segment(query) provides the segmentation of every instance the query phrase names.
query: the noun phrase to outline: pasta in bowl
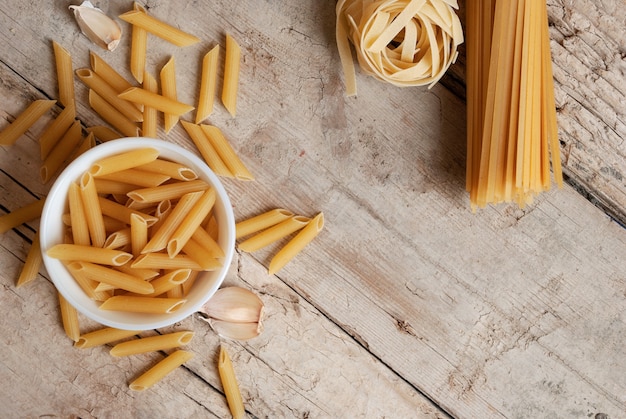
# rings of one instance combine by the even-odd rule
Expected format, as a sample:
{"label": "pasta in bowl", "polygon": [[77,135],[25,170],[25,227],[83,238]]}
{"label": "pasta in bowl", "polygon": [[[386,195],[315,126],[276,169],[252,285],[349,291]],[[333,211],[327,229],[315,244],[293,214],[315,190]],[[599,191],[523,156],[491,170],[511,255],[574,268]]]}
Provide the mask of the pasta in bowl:
{"label": "pasta in bowl", "polygon": [[235,221],[229,197],[218,178],[199,157],[179,146],[162,140],[138,137],[131,137],[103,143],[79,156],[61,173],[50,190],[43,209],[40,227],[40,240],[44,264],[49,275],[60,294],[81,313],[104,325],[125,330],[148,330],[167,326],[182,320],[197,311],[219,288],[225,277],[234,254],[235,238]]}

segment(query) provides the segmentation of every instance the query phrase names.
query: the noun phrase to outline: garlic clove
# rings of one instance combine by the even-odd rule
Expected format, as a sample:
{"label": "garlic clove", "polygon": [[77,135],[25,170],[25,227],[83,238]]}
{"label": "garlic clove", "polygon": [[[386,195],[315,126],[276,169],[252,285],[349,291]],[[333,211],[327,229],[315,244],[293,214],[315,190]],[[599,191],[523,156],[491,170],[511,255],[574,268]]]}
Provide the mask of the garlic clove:
{"label": "garlic clove", "polygon": [[213,319],[236,323],[256,323],[260,321],[263,315],[264,305],[260,298],[256,294],[249,290],[241,287],[232,286],[219,289],[203,307],[199,311]]}
{"label": "garlic clove", "polygon": [[244,323],[236,323],[213,319],[209,318],[210,319],[204,319],[219,336],[226,338],[237,340],[248,340],[260,335],[263,329],[262,322]]}
{"label": "garlic clove", "polygon": [[121,28],[118,23],[105,14],[102,10],[95,7],[90,1],[86,0],[80,5],[70,5],[69,9],[73,11],[77,22],[82,33],[99,46],[110,51],[115,50],[119,43],[121,38],[122,32]]}

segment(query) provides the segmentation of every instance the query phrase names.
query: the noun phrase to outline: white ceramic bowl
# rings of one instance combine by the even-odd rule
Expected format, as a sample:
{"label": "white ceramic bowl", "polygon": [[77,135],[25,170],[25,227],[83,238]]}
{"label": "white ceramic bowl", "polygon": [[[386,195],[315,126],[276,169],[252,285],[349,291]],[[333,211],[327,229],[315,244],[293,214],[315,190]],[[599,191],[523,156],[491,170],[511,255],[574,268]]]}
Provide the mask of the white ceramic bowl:
{"label": "white ceramic bowl", "polygon": [[[203,161],[192,153],[177,145],[161,140],[137,137],[111,141],[101,144],[86,152],[69,164],[56,180],[49,193],[43,209],[40,225],[40,238],[44,264],[53,283],[64,298],[80,312],[103,325],[121,329],[134,330],[146,330],[164,327],[180,321],[197,311],[215,292],[223,281],[233,257],[235,244],[235,224],[231,203],[223,186],[217,177]],[[59,260],[46,256],[46,250],[63,241],[65,227],[62,221],[62,215],[67,209],[68,190],[70,183],[76,181],[96,161],[108,156],[144,147],[151,147],[159,150],[161,157],[186,165],[195,171],[201,179],[212,185],[216,192],[214,211],[219,230],[219,243],[225,254],[221,270],[201,272],[188,294],[186,303],[179,309],[169,314],[148,314],[99,310],[99,304],[88,297]]]}

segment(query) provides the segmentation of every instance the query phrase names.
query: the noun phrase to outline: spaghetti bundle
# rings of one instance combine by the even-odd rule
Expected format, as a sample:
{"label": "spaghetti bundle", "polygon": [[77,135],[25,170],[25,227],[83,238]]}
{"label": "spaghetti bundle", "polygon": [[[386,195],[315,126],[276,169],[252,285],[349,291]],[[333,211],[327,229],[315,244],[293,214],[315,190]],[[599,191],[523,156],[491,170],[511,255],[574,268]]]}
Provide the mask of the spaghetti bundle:
{"label": "spaghetti bundle", "polygon": [[554,178],[560,188],[562,182],[548,23],[546,2],[542,0],[484,0],[467,2],[466,16],[467,56],[467,110],[468,122],[467,145],[467,188],[472,208],[483,207],[489,203],[516,202],[522,207],[531,202],[534,196],[551,187],[550,163]]}
{"label": "spaghetti bundle", "polygon": [[457,0],[339,0],[336,6],[336,40],[345,78],[347,95],[351,96],[356,94],[355,69],[350,44],[354,46],[359,66],[365,73],[397,86],[405,86],[434,85],[456,59],[458,54],[457,48],[464,40],[461,22],[453,9],[458,9]]}

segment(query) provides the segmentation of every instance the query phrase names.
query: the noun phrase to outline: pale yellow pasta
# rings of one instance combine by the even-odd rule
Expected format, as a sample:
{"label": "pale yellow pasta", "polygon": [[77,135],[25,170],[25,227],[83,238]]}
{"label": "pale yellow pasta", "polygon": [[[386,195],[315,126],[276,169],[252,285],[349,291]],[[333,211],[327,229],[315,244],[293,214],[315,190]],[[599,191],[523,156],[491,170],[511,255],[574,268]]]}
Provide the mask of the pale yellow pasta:
{"label": "pale yellow pasta", "polygon": [[[118,131],[128,137],[134,137],[139,136],[140,130],[137,124],[129,119],[125,115],[110,104],[103,98],[93,90],[90,89],[88,96],[89,105],[103,120],[113,126]],[[112,133],[107,133],[107,138],[112,139],[119,138],[119,135],[115,135]]]}
{"label": "pale yellow pasta", "polygon": [[72,161],[85,152],[94,147],[95,147],[96,143],[95,135],[92,133],[88,133],[88,135],[80,141],[78,147],[74,151],[74,152],[70,158],[70,161]]}
{"label": "pale yellow pasta", "polygon": [[189,277],[180,287],[182,292],[181,296],[183,296],[183,297],[188,295],[200,272],[201,271],[191,271],[191,273]]}
{"label": "pale yellow pasta", "polygon": [[236,239],[258,232],[277,224],[293,216],[293,213],[285,209],[277,208],[236,223]]}
{"label": "pale yellow pasta", "polygon": [[210,270],[217,260],[213,253],[209,251],[203,246],[193,239],[189,239],[185,244],[182,249],[183,253],[188,256],[192,259],[204,270]]}
{"label": "pale yellow pasta", "polygon": [[[130,63],[130,72],[138,83],[145,83],[145,69],[147,45],[147,31],[139,26],[133,25],[132,27],[131,40]],[[146,13],[146,9],[135,1],[133,4],[133,10]]]}
{"label": "pale yellow pasta", "polygon": [[67,335],[71,339],[77,343],[80,338],[80,330],[79,323],[78,314],[75,308],[59,293],[58,294],[59,304],[62,322],[64,330]]}
{"label": "pale yellow pasta", "polygon": [[142,170],[138,168],[133,168],[129,169],[125,169],[97,177],[100,179],[115,180],[113,181],[124,182],[143,187],[154,187],[162,184],[170,179],[169,176],[157,173]]}
{"label": "pale yellow pasta", "polygon": [[229,408],[234,419],[241,419],[245,418],[245,410],[242,397],[239,388],[233,365],[228,353],[222,344],[220,348],[218,363],[218,371],[223,388],[228,404]]}
{"label": "pale yellow pasta", "polygon": [[166,253],[147,253],[143,254],[134,261],[131,266],[137,268],[160,269],[181,269],[204,270],[215,270],[222,266],[220,262],[216,260],[209,268],[201,266],[191,258],[185,255],[180,254],[170,258]]}
{"label": "pale yellow pasta", "polygon": [[133,255],[128,253],[117,250],[105,248],[94,247],[86,245],[70,244],[56,244],[46,251],[47,255],[53,258],[68,261],[78,261],[115,266],[120,266],[130,261]]}
{"label": "pale yellow pasta", "polygon": [[207,189],[194,205],[187,213],[183,220],[172,234],[168,241],[167,248],[168,255],[172,257],[178,254],[182,249],[185,244],[191,237],[202,222],[212,209],[216,199],[216,194],[214,188]]}
{"label": "pale yellow pasta", "polygon": [[79,187],[74,181],[69,185],[68,194],[68,201],[71,221],[72,239],[73,243],[77,245],[90,245],[90,235]]}
{"label": "pale yellow pasta", "polygon": [[166,292],[166,294],[168,298],[183,298],[185,295],[183,291],[182,284],[175,286]]}
{"label": "pale yellow pasta", "polygon": [[324,217],[322,211],[311,220],[311,221],[274,256],[270,262],[270,265],[268,270],[269,274],[274,274],[283,267],[305,247],[309,243],[317,236],[324,226]]}
{"label": "pale yellow pasta", "polygon": [[137,185],[133,185],[117,181],[98,178],[94,179],[98,193],[107,195],[110,194],[125,195],[129,192],[137,188]]}
{"label": "pale yellow pasta", "polygon": [[222,93],[222,102],[225,107],[233,117],[236,116],[237,100],[240,67],[241,49],[235,40],[228,34],[226,35],[225,62]]}
{"label": "pale yellow pasta", "polygon": [[193,331],[181,331],[160,335],[146,337],[119,343],[114,346],[110,352],[111,355],[117,357],[127,356],[149,352],[162,351],[175,348],[186,345],[191,341],[194,335]]}
{"label": "pale yellow pasta", "polygon": [[204,133],[199,125],[182,120],[181,123],[188,134],[198,149],[203,158],[212,171],[219,176],[230,177],[234,177],[228,168],[224,163],[212,144]]}
{"label": "pale yellow pasta", "polygon": [[201,127],[207,137],[217,152],[221,159],[228,168],[231,173],[238,179],[243,180],[254,180],[254,177],[240,159],[234,150],[224,136],[220,129],[214,126],[202,124]]}
{"label": "pale yellow pasta", "polygon": [[164,314],[172,313],[179,309],[186,301],[186,299],[178,298],[156,297],[135,296],[127,295],[117,295],[108,299],[101,304],[99,308],[103,310],[132,312],[139,313]]}
{"label": "pale yellow pasta", "polygon": [[169,355],[146,372],[129,384],[129,389],[136,391],[143,391],[149,388],[189,360],[194,357],[193,353],[181,350],[178,350]]}
{"label": "pale yellow pasta", "polygon": [[20,136],[24,134],[28,129],[57,102],[54,100],[35,100],[23,111],[15,118],[15,120],[0,132],[0,145],[9,146],[14,144]]}
{"label": "pale yellow pasta", "polygon": [[180,198],[185,194],[194,192],[203,191],[209,188],[209,186],[205,181],[198,179],[187,182],[180,182],[163,185],[155,187],[138,189],[128,194],[128,197],[138,202],[148,203],[149,202],[160,202],[169,199],[171,200]]}
{"label": "pale yellow pasta", "polygon": [[175,45],[182,47],[194,44],[201,40],[197,37],[176,28],[140,10],[133,10],[120,15],[119,18],[133,25],[133,27],[139,27],[154,35],[155,35]]}
{"label": "pale yellow pasta", "polygon": [[16,283],[16,287],[22,286],[34,280],[37,276],[42,264],[42,255],[40,245],[39,232],[37,232],[34,237],[30,248],[28,252],[23,266],[20,272],[20,274]]}
{"label": "pale yellow pasta", "polygon": [[44,199],[34,201],[31,203],[16,209],[7,214],[0,216],[0,234],[5,232],[22,224],[40,217],[45,201]]}
{"label": "pale yellow pasta", "polygon": [[100,57],[92,51],[90,51],[90,61],[91,69],[107,84],[116,92],[120,92],[129,88],[133,85],[128,81]]}
{"label": "pale yellow pasta", "polygon": [[239,244],[238,248],[243,251],[248,252],[254,252],[283,238],[305,227],[310,220],[309,218],[301,216],[293,216],[252,236]]}
{"label": "pale yellow pasta", "polygon": [[80,121],[74,120],[71,126],[54,147],[43,162],[40,168],[40,176],[43,183],[47,183],[60,169],[81,142],[82,137]]}
{"label": "pale yellow pasta", "polygon": [[[108,127],[104,126],[94,126],[87,128],[87,131],[93,133],[97,139],[103,142],[111,141],[112,140],[124,137],[119,133]],[[139,133],[135,125],[134,132],[133,136],[137,136]],[[99,113],[95,108],[94,110]]]}
{"label": "pale yellow pasta", "polygon": [[53,40],[53,49],[55,60],[55,64],[57,76],[57,81],[59,97],[59,102],[65,107],[74,107],[75,102],[74,83],[72,67],[72,61],[70,53],[59,44]]}
{"label": "pale yellow pasta", "polygon": [[120,93],[111,86],[99,75],[92,70],[87,68],[82,68],[77,70],[76,69],[76,74],[82,82],[130,120],[136,122],[141,122],[143,119],[143,115],[141,110],[137,108],[134,104],[122,99],[117,95]]}
{"label": "pale yellow pasta", "polygon": [[126,228],[114,232],[107,236],[104,244],[104,248],[111,249],[117,249],[124,248],[131,243],[131,233],[130,228]]}
{"label": "pale yellow pasta", "polygon": [[149,163],[136,167],[139,169],[168,176],[173,179],[185,181],[195,180],[199,177],[196,172],[192,169],[179,163],[160,159],[157,159]]}
{"label": "pale yellow pasta", "polygon": [[104,158],[95,162],[89,169],[89,173],[95,176],[101,176],[127,169],[134,168],[140,165],[148,163],[155,160],[158,157],[159,151],[153,148],[142,148],[133,150]]}
{"label": "pale yellow pasta", "polygon": [[114,267],[114,269],[118,270],[125,273],[132,275],[136,277],[139,277],[145,280],[151,280],[160,275],[160,270],[156,269],[148,269],[132,268],[132,262],[123,265],[118,267]]}
{"label": "pale yellow pasta", "polygon": [[185,282],[189,277],[192,271],[188,268],[184,269],[176,269],[168,272],[150,281],[155,290],[150,294],[146,295],[147,297],[152,296],[159,296],[167,292],[173,288]]}
{"label": "pale yellow pasta", "polygon": [[[149,104],[144,104],[144,120],[142,126],[142,133],[144,137],[157,138],[158,114],[157,110]],[[143,88],[152,93],[158,94],[158,84],[156,79],[146,71],[143,77]]]}
{"label": "pale yellow pasta", "polygon": [[199,96],[195,123],[198,124],[204,120],[212,113],[214,105],[214,99],[216,92],[219,53],[220,49],[219,45],[216,45],[203,57],[201,73],[201,78]]}
{"label": "pale yellow pasta", "polygon": [[95,291],[99,283],[96,281],[88,277],[79,262],[72,262],[65,265],[68,270],[71,274],[74,279],[85,293],[88,297],[96,301],[103,301],[110,297],[111,293],[105,292]]}
{"label": "pale yellow pasta", "polygon": [[170,200],[165,200],[160,202],[159,202],[157,206],[154,215],[159,219],[151,227],[149,231],[149,236],[151,239],[159,229],[173,208],[172,204]]}
{"label": "pale yellow pasta", "polygon": [[207,230],[202,227],[198,227],[192,236],[192,239],[205,248],[212,258],[219,258],[224,257],[224,251],[217,242],[211,235]]}
{"label": "pale yellow pasta", "polygon": [[145,106],[151,106],[162,112],[180,116],[195,109],[193,106],[169,98],[139,87],[132,87],[122,92],[117,96],[120,98],[135,103],[141,104]]}
{"label": "pale yellow pasta", "polygon": [[84,209],[92,245],[98,247],[103,247],[106,237],[106,230],[104,224],[103,215],[93,177],[88,173],[86,173],[81,176],[79,183],[79,189]]}
{"label": "pale yellow pasta", "polygon": [[139,294],[149,294],[153,292],[154,288],[150,283],[142,279],[108,267],[87,262],[78,261],[71,263],[76,266],[76,270],[83,273],[88,278],[98,282],[102,282],[124,290]]}
{"label": "pale yellow pasta", "polygon": [[[160,72],[161,91],[163,96],[164,96],[177,102],[176,74],[175,71],[175,61],[173,55],[162,68]],[[168,113],[164,113],[164,129],[166,134],[170,132],[173,127],[175,126],[179,119],[178,115]]]}
{"label": "pale yellow pasta", "polygon": [[98,197],[98,201],[103,215],[105,215],[129,225],[132,214],[135,214],[145,219],[149,227],[150,226],[157,221],[157,218],[148,214],[132,209],[103,197]]}
{"label": "pale yellow pasta", "polygon": [[130,218],[131,244],[132,254],[136,257],[140,255],[142,250],[147,243],[148,237],[148,226],[146,220],[142,217],[136,214],[132,214]]}
{"label": "pale yellow pasta", "polygon": [[46,127],[46,129],[39,138],[40,150],[40,154],[42,161],[46,158],[54,147],[70,127],[75,120],[76,113],[75,112],[75,108],[72,101],[72,104],[66,106],[64,110]]}
{"label": "pale yellow pasta", "polygon": [[78,340],[73,346],[84,349],[103,345],[125,339],[139,334],[142,331],[125,330],[107,327],[81,335]]}

